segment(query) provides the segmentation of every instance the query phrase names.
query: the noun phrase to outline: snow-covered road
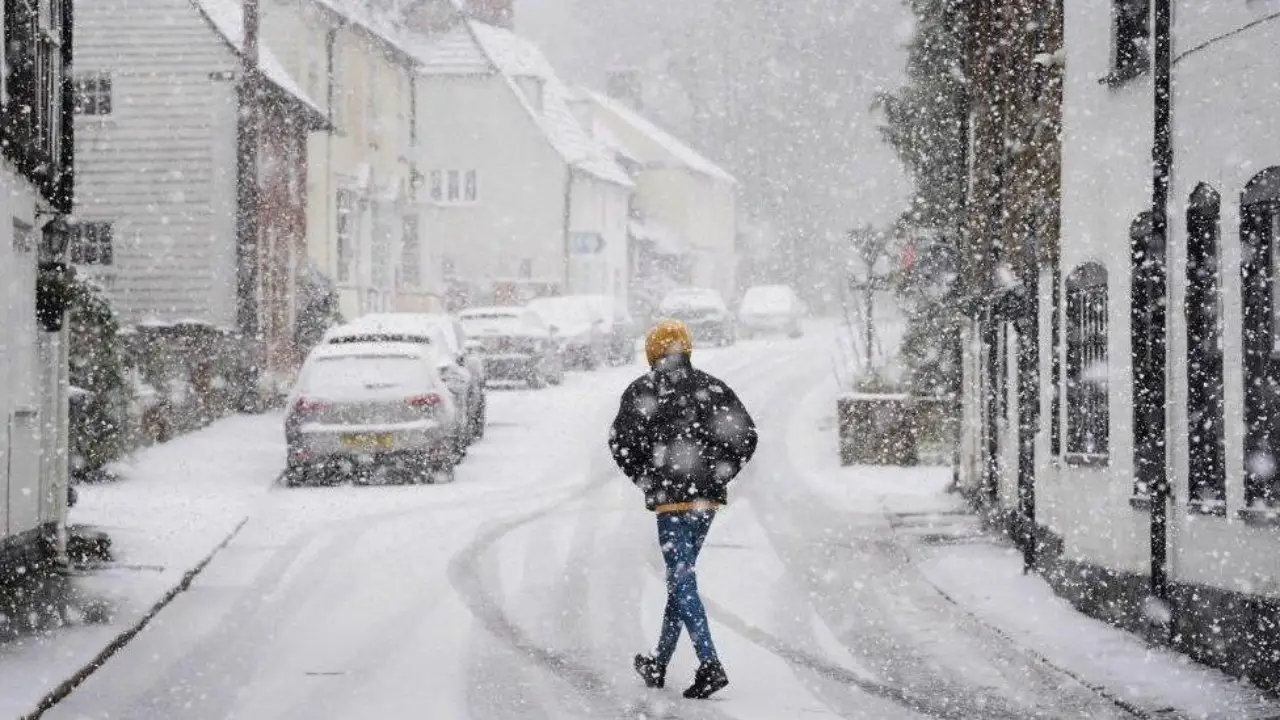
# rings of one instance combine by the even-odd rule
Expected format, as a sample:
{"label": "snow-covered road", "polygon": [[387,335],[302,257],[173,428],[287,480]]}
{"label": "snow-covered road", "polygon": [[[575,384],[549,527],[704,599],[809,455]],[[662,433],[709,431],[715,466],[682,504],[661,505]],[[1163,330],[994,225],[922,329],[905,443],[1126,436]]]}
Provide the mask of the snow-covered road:
{"label": "snow-covered road", "polygon": [[938,473],[900,473],[901,488],[850,494],[821,476],[836,454],[810,426],[830,398],[830,338],[817,334],[798,341],[764,341],[697,353],[697,362],[738,389],[761,426],[761,450],[713,527],[699,570],[717,643],[733,684],[711,703],[677,699],[694,666],[688,649],[681,646],[665,692],[643,690],[629,669],[631,655],[652,648],[664,593],[653,522],[636,491],[615,472],[603,443],[617,397],[639,366],[574,377],[561,389],[491,393],[489,433],[448,486],[275,489],[256,496],[243,529],[146,629],[44,717],[157,719],[186,718],[478,718],[916,718],[1135,717],[1145,711],[1065,672],[949,601],[916,566],[922,536],[910,531],[921,502],[895,507],[895,499],[924,487],[929,518],[958,517],[954,499],[937,494]]}

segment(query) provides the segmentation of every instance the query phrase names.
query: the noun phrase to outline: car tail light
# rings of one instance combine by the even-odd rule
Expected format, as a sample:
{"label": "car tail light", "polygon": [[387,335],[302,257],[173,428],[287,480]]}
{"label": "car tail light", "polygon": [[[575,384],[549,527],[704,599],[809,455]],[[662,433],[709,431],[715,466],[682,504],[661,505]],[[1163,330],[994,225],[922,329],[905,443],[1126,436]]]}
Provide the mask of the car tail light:
{"label": "car tail light", "polygon": [[303,397],[299,397],[295,403],[293,409],[296,414],[310,414],[317,413],[329,407],[328,403]]}
{"label": "car tail light", "polygon": [[433,408],[439,406],[443,401],[442,397],[436,393],[427,393],[410,397],[407,402],[412,406],[419,408]]}

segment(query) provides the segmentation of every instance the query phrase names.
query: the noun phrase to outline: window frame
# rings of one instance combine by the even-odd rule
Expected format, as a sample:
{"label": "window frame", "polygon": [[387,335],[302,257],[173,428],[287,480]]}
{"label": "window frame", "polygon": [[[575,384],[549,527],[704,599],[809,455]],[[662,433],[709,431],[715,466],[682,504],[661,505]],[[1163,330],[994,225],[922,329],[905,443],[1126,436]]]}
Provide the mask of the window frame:
{"label": "window frame", "polygon": [[76,117],[109,118],[114,116],[113,77],[110,71],[89,71],[76,74],[73,81],[75,103],[74,110]]}
{"label": "window frame", "polygon": [[[1109,314],[1108,310],[1109,294],[1107,271],[1101,263],[1087,262],[1075,268],[1065,282],[1065,410],[1063,458],[1069,465],[1104,466],[1109,464],[1111,451],[1110,423],[1111,417],[1110,401]],[[1100,363],[1104,369],[1104,376],[1089,378]],[[1097,443],[1091,447],[1085,445],[1091,437]]]}
{"label": "window frame", "polygon": [[356,225],[358,208],[354,190],[340,188],[335,191],[335,241],[336,283],[347,284],[354,282],[355,272],[355,246],[357,231]]}
{"label": "window frame", "polygon": [[114,221],[106,220],[86,220],[75,225],[68,252],[69,261],[72,265],[98,267],[110,267],[114,265]]}
{"label": "window frame", "polygon": [[428,198],[433,205],[444,207],[457,207],[472,206],[479,203],[479,188],[478,171],[474,169],[460,170],[462,169],[431,169],[428,174]]}
{"label": "window frame", "polygon": [[1186,295],[1184,303],[1187,347],[1186,407],[1188,454],[1187,491],[1189,504],[1204,513],[1224,514],[1226,498],[1225,406],[1221,262],[1221,205],[1219,193],[1202,182],[1192,193],[1186,214],[1187,234]]}
{"label": "window frame", "polygon": [[[1277,447],[1280,442],[1280,428],[1276,428],[1276,414],[1280,407],[1280,355],[1276,350],[1275,282],[1280,275],[1276,267],[1276,245],[1280,243],[1280,165],[1263,170],[1247,184],[1240,198],[1241,289],[1242,301],[1241,325],[1243,352],[1244,420],[1244,504],[1241,515],[1247,519],[1275,516],[1280,507],[1280,477],[1275,459]],[[1267,328],[1267,333],[1257,332],[1257,328]]]}

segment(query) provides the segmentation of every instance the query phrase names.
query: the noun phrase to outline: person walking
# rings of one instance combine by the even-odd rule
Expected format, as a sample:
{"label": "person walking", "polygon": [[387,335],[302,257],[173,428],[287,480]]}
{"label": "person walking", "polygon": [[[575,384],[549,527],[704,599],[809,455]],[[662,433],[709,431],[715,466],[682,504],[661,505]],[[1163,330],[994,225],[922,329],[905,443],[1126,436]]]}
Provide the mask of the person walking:
{"label": "person walking", "polygon": [[621,471],[643,491],[647,508],[656,513],[659,544],[666,568],[667,598],[657,650],[651,655],[636,655],[633,667],[649,688],[664,688],[666,671],[683,628],[687,630],[700,664],[692,684],[684,693],[685,698],[706,699],[729,684],[715,648],[696,582],[696,561],[718,509],[727,502],[727,487],[756,452],[757,434],[753,420],[735,393],[722,381],[692,366],[693,341],[687,326],[675,320],[658,322],[646,335],[645,352],[651,369],[626,388],[608,438],[611,452]]}

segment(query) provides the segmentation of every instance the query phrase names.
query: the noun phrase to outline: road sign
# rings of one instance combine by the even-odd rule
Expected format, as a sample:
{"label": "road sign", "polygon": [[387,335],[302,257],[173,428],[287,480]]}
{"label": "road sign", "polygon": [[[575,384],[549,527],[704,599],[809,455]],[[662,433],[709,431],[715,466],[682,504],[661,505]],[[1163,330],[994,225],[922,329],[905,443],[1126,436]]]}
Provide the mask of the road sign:
{"label": "road sign", "polygon": [[570,232],[570,251],[575,254],[595,254],[601,252],[604,247],[604,239],[599,233],[589,232]]}

